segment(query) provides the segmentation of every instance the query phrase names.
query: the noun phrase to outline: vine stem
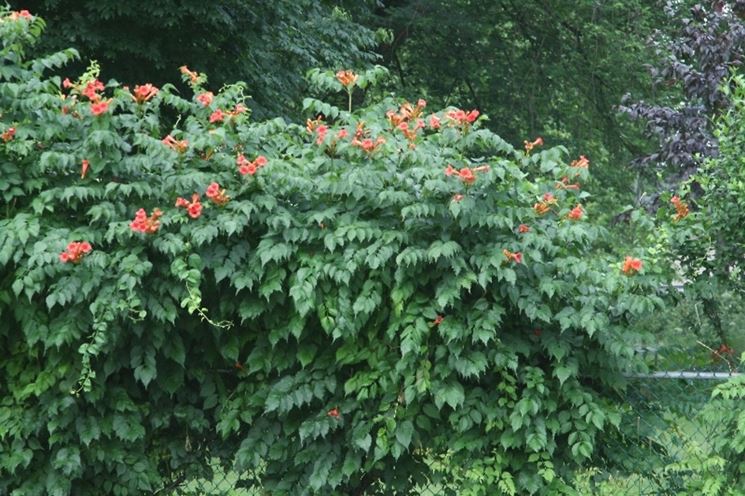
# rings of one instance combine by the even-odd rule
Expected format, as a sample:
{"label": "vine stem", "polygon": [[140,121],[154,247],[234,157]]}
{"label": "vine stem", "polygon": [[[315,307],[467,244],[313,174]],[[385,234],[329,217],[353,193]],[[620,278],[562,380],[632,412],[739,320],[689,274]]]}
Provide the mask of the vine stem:
{"label": "vine stem", "polygon": [[735,372],[735,368],[728,358],[724,356],[716,350],[713,349],[705,344],[699,340],[697,340],[697,343],[708,350],[726,363],[728,367],[731,375]]}
{"label": "vine stem", "polygon": [[207,316],[207,309],[201,306],[201,297],[192,291],[192,289],[187,283],[186,288],[190,298],[195,303],[192,307],[188,309],[190,313],[196,312],[199,316],[201,320],[206,322],[214,327],[227,330],[233,327],[234,323],[228,320],[214,321]]}

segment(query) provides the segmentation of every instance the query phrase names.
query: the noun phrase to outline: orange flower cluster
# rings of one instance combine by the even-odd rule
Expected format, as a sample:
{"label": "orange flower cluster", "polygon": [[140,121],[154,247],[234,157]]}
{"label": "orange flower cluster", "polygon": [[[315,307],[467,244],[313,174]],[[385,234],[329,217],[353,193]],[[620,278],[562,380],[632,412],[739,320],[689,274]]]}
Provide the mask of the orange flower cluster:
{"label": "orange flower cluster", "polygon": [[[104,100],[99,92],[102,92],[105,88],[102,82],[97,79],[90,80],[83,88],[82,83],[76,85],[69,78],[65,78],[62,83],[63,89],[72,89],[72,105],[77,101],[77,93],[87,98],[90,103],[90,111],[93,116],[99,116],[107,112],[113,99]],[[61,110],[63,114],[68,114],[70,110],[70,106],[64,105]],[[61,98],[66,101],[67,96],[63,94]],[[76,111],[73,115],[78,118],[80,116]],[[158,90],[150,85],[144,85],[149,86],[157,92]],[[133,94],[133,98],[137,100],[137,96]]]}
{"label": "orange flower cluster", "polygon": [[14,127],[10,127],[0,136],[5,143],[7,143],[13,139],[17,130]]}
{"label": "orange flower cluster", "polygon": [[561,180],[556,182],[555,188],[561,190],[561,189],[566,190],[580,190],[580,183],[569,183],[569,178],[565,175]]}
{"label": "orange flower cluster", "polygon": [[361,121],[357,123],[353,140],[359,140],[369,135],[369,131],[365,129],[365,125],[364,121]]}
{"label": "orange flower cluster", "polygon": [[[220,122],[224,122],[226,117],[236,117],[246,111],[245,105],[238,103],[233,110],[223,111],[223,109],[215,109],[210,115],[210,124],[214,124]],[[206,107],[212,103],[212,93],[203,93],[196,98]]]}
{"label": "orange flower cluster", "polygon": [[417,131],[425,127],[424,121],[421,119],[417,119],[413,127],[410,128],[408,122],[403,122],[398,125],[397,128],[402,131],[404,135],[410,143],[409,148],[415,148],[414,142],[417,137]]}
{"label": "orange flower cluster", "polygon": [[520,224],[518,228],[518,232],[521,233],[526,233],[530,231],[530,227],[528,225],[524,224]]}
{"label": "orange flower cluster", "polygon": [[526,140],[524,141],[524,145],[526,152],[526,154],[530,154],[530,152],[536,147],[541,146],[545,143],[544,142],[541,136],[535,139],[535,140],[531,142]]}
{"label": "orange flower cluster", "polygon": [[59,260],[63,263],[79,263],[84,255],[88,254],[92,249],[91,243],[84,241],[82,242],[70,242],[67,246],[66,250],[59,255]]}
{"label": "orange flower cluster", "polygon": [[24,9],[19,11],[11,11],[7,18],[12,21],[16,21],[20,19],[30,20],[33,19],[33,15],[29,11]]}
{"label": "orange flower cluster", "polygon": [[533,207],[534,211],[539,215],[543,215],[549,212],[552,206],[555,206],[558,202],[554,195],[550,193],[545,193],[542,198],[542,201],[535,203]]}
{"label": "orange flower cluster", "polygon": [[81,179],[84,179],[89,169],[89,162],[87,159],[83,159],[81,165]]}
{"label": "orange flower cluster", "polygon": [[154,97],[159,92],[158,88],[149,83],[144,85],[136,85],[132,96],[136,103],[140,104],[144,103]]}
{"label": "orange flower cluster", "polygon": [[354,71],[348,70],[341,70],[336,73],[337,79],[344,87],[348,89],[354,85],[358,79],[358,75],[353,72]]}
{"label": "orange flower cluster", "polygon": [[[318,145],[322,145],[326,140],[329,129],[325,124],[318,124],[312,132],[316,132],[316,136],[315,143]],[[333,150],[339,140],[344,139],[348,137],[349,133],[346,129],[340,129],[328,147]]]}
{"label": "orange flower cluster", "polygon": [[219,206],[223,206],[229,202],[230,198],[226,193],[226,190],[223,188],[221,189],[219,184],[213,181],[206,190],[206,196],[214,203]]}
{"label": "orange flower cluster", "polygon": [[712,350],[711,355],[712,361],[717,362],[723,360],[727,361],[732,359],[734,354],[734,349],[726,344],[727,343],[722,343],[716,350]]}
{"label": "orange flower cluster", "polygon": [[211,92],[204,92],[196,96],[196,100],[202,105],[207,108],[212,103],[214,98],[214,94]]}
{"label": "orange flower cluster", "polygon": [[323,121],[323,117],[319,115],[316,119],[313,120],[309,119],[306,120],[306,129],[309,134],[313,134],[319,125],[322,125]]}
{"label": "orange flower cluster", "polygon": [[254,175],[259,169],[267,164],[268,160],[262,155],[258,156],[254,161],[250,161],[242,154],[238,154],[236,160],[236,164],[238,167],[240,175]]}
{"label": "orange flower cluster", "polygon": [[[108,111],[109,105],[112,100],[103,100],[102,96],[99,92],[105,90],[104,84],[97,79],[94,80],[87,83],[85,87],[81,92],[90,102],[90,110],[92,115],[97,116],[104,114]],[[74,85],[67,79],[63,82],[63,86],[68,87],[74,87]]]}
{"label": "orange flower cluster", "polygon": [[177,140],[169,134],[163,140],[162,138],[162,143],[172,149],[180,153],[185,153],[188,147],[188,140]]}
{"label": "orange flower cluster", "polygon": [[676,194],[671,199],[671,203],[675,206],[676,213],[674,217],[674,221],[679,221],[686,217],[689,213],[689,208],[687,204],[683,202]]}
{"label": "orange flower cluster", "polygon": [[196,193],[193,193],[191,202],[181,197],[177,198],[175,205],[178,209],[182,207],[186,209],[189,216],[194,219],[200,217],[203,208],[200,199],[200,195]]}
{"label": "orange flower cluster", "polygon": [[307,119],[306,122],[306,129],[309,134],[316,134],[316,144],[321,145],[325,140],[329,129],[327,125],[323,122],[323,117],[319,115],[315,120]]}
{"label": "orange flower cluster", "polygon": [[450,111],[446,114],[448,119],[450,120],[451,124],[459,125],[463,127],[466,127],[475,122],[478,117],[481,113],[475,109],[468,112],[460,109]]}
{"label": "orange flower cluster", "polygon": [[95,103],[91,103],[90,108],[92,115],[97,116],[101,115],[107,112],[110,104],[111,100],[104,100]]}
{"label": "orange flower cluster", "polygon": [[238,104],[237,103],[232,111],[228,111],[227,114],[230,117],[235,117],[246,112],[248,110],[247,109],[243,104],[239,103]]}
{"label": "orange flower cluster", "polygon": [[401,131],[410,143],[410,148],[414,148],[414,142],[417,137],[417,131],[425,127],[425,122],[420,117],[426,105],[426,100],[419,99],[416,106],[413,106],[408,102],[403,103],[397,112],[390,110],[385,114],[393,127]]}
{"label": "orange flower cluster", "polygon": [[411,121],[420,117],[427,103],[424,99],[419,99],[416,106],[413,106],[410,102],[405,102],[400,106],[399,111],[389,110],[386,114],[386,116],[393,127],[398,127],[402,123]]}
{"label": "orange flower cluster", "polygon": [[511,261],[515,263],[522,263],[522,253],[520,252],[511,252],[507,249],[503,249],[502,252],[508,262]]}
{"label": "orange flower cluster", "polygon": [[[226,117],[230,118],[235,117],[247,111],[247,109],[244,105],[239,103],[234,108],[234,110],[230,111],[224,111],[219,108],[213,111],[209,117],[209,121],[211,124],[224,122]],[[201,95],[205,101],[211,101],[211,97],[204,97],[206,93]],[[208,106],[209,103],[202,105]]]}
{"label": "orange flower cluster", "polygon": [[486,172],[491,168],[487,165],[483,165],[478,167],[473,168],[465,167],[459,170],[451,166],[453,165],[448,165],[444,172],[447,177],[456,176],[460,178],[465,184],[470,185],[474,183],[476,179],[475,172]]}
{"label": "orange flower cluster", "polygon": [[637,273],[642,269],[643,263],[640,259],[629,257],[631,256],[626,256],[622,268],[622,272],[626,275],[633,275]]}
{"label": "orange flower cluster", "polygon": [[158,231],[161,224],[160,223],[159,219],[163,214],[161,210],[157,208],[154,209],[150,217],[147,216],[147,212],[141,207],[136,213],[135,219],[129,224],[132,231],[145,233],[148,234],[153,234]]}
{"label": "orange flower cluster", "polygon": [[329,128],[324,124],[320,124],[315,128],[316,138],[315,142],[319,145],[323,144],[326,138]]}
{"label": "orange flower cluster", "polygon": [[212,124],[213,123],[222,122],[224,119],[225,115],[221,109],[216,109],[218,110],[213,111],[209,118],[209,122]]}
{"label": "orange flower cluster", "polygon": [[444,321],[444,317],[440,315],[437,315],[435,319],[432,323],[434,326],[438,326]]}
{"label": "orange flower cluster", "polygon": [[571,162],[570,166],[574,168],[582,168],[587,169],[589,166],[589,160],[583,155],[581,155],[578,159]]}
{"label": "orange flower cluster", "polygon": [[[97,79],[95,79],[92,81],[87,83],[85,87],[81,93],[89,99],[93,103],[101,101],[101,95],[97,92],[105,90],[104,84]],[[65,83],[63,81],[63,86]]]}
{"label": "orange flower cluster", "polygon": [[189,70],[189,69],[186,65],[182,65],[184,66],[179,67],[179,70],[182,75],[187,76],[192,84],[196,84],[199,80],[199,75],[197,72]]}
{"label": "orange flower cluster", "polygon": [[577,220],[575,221],[581,220],[584,214],[584,210],[582,209],[581,205],[577,204],[567,215],[567,218],[571,220]]}
{"label": "orange flower cluster", "polygon": [[379,137],[374,140],[370,138],[365,138],[361,140],[355,136],[351,142],[352,145],[358,147],[369,154],[373,152],[381,145],[385,143],[385,138]]}

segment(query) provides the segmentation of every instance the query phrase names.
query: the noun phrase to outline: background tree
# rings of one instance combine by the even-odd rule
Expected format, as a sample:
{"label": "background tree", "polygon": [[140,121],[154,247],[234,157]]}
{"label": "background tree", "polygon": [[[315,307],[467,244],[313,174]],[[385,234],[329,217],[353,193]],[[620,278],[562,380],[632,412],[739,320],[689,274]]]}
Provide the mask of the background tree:
{"label": "background tree", "polygon": [[[667,2],[665,9],[668,26],[677,26],[670,38],[657,33],[658,41],[654,44],[662,63],[650,69],[657,87],[675,87],[680,92],[662,91],[654,101],[636,101],[621,108],[628,115],[645,123],[646,135],[658,142],[659,148],[647,155],[636,157],[636,163],[643,166],[666,167],[678,171],[673,180],[684,178],[695,172],[703,160],[718,154],[718,144],[713,132],[715,126],[714,118],[730,107],[731,101],[727,87],[731,72],[742,64],[745,45],[745,25],[741,18],[745,13],[745,1],[738,0],[731,2],[717,1],[695,4],[689,8],[679,2]],[[624,100],[631,102],[633,96],[627,95]]]}

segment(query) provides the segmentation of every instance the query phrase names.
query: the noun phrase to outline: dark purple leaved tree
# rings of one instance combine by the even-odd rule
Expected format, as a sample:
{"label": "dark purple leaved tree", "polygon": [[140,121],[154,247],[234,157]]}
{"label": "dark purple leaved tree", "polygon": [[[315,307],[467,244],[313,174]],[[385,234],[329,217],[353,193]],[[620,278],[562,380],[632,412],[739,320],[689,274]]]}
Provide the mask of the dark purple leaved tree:
{"label": "dark purple leaved tree", "polygon": [[663,64],[650,70],[657,85],[676,88],[680,91],[667,92],[662,102],[633,102],[630,95],[625,96],[621,110],[632,118],[646,123],[646,133],[660,142],[656,151],[635,161],[636,165],[662,167],[671,166],[679,171],[674,178],[676,182],[687,177],[694,172],[702,159],[717,155],[718,147],[712,133],[712,118],[729,106],[729,100],[722,87],[726,84],[732,70],[743,63],[745,43],[745,0],[721,1],[695,4],[690,10],[682,8],[685,2],[670,0],[665,7],[667,14],[681,26],[679,34],[671,39],[660,36],[655,42],[658,46],[658,52]]}

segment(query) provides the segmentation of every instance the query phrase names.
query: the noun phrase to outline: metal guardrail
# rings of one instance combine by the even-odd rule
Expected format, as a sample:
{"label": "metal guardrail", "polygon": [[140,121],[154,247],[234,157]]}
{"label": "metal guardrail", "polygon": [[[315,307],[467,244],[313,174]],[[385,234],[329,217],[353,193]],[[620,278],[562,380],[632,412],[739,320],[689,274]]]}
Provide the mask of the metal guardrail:
{"label": "metal guardrail", "polygon": [[653,379],[689,379],[712,380],[727,380],[744,374],[737,372],[717,372],[695,371],[658,371],[656,372],[641,374],[632,374],[625,376],[630,378]]}

